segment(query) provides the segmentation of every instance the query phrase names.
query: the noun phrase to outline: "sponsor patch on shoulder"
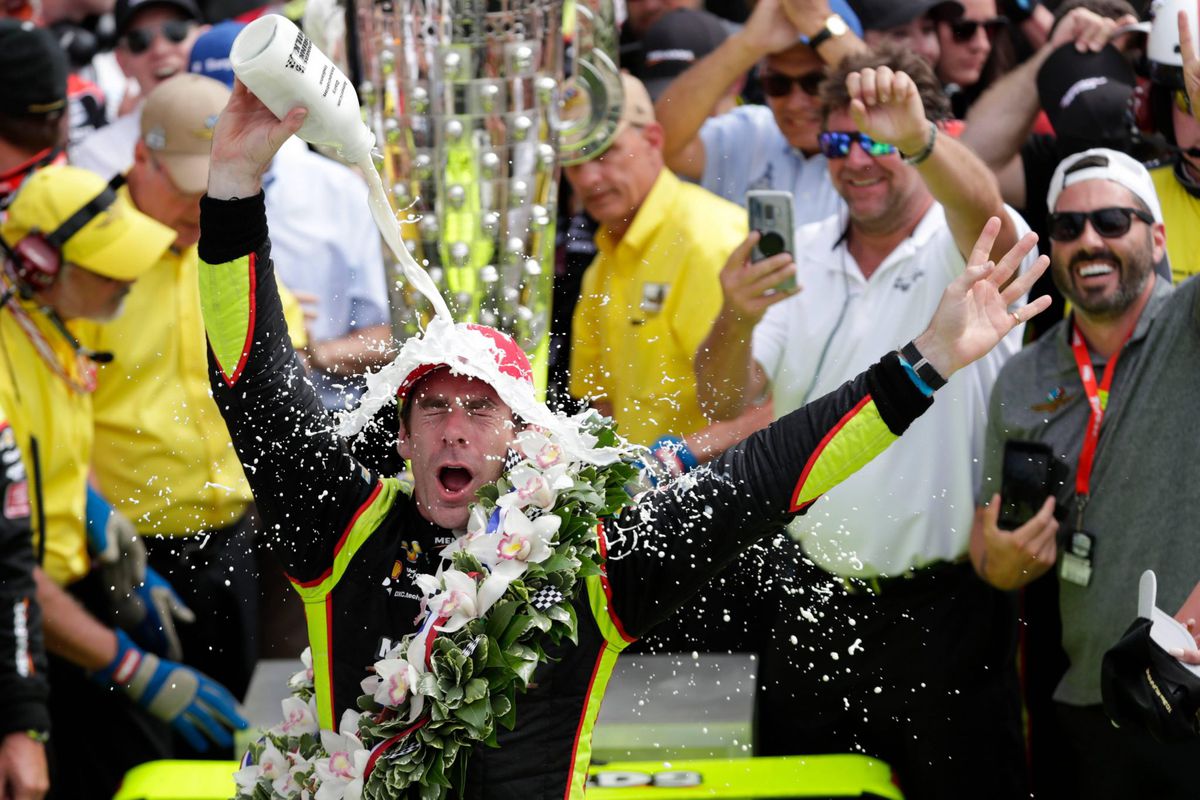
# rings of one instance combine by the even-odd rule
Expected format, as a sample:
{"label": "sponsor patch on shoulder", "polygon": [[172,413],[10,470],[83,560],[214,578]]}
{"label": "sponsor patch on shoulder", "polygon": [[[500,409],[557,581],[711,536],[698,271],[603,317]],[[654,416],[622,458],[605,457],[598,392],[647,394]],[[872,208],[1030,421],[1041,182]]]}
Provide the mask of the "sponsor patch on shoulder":
{"label": "sponsor patch on shoulder", "polygon": [[6,489],[3,504],[3,516],[7,519],[13,520],[31,517],[31,505],[29,500],[28,485],[25,481],[10,484]]}

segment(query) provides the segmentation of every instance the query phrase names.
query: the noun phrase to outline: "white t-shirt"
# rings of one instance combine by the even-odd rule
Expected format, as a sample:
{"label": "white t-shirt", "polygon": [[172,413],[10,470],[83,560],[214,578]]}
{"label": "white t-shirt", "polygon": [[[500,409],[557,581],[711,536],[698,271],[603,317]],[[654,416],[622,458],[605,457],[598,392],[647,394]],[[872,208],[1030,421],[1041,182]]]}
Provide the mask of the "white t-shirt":
{"label": "white t-shirt", "polygon": [[[989,393],[1001,366],[1020,346],[1024,328],[1020,325],[985,358],[956,374],[936,395],[933,407],[915,422],[898,442],[811,506],[789,529],[811,559],[834,574],[853,576],[897,575],[935,561],[956,559],[966,552],[979,479]],[[804,291],[770,308],[753,333],[753,355],[772,381],[775,412],[779,417],[832,390],[924,331],[948,283],[960,274],[966,266],[946,223],[943,207],[934,203],[909,238],[895,248],[867,281],[845,245],[843,219],[837,216],[797,228],[797,279]],[[1008,209],[1021,234],[1029,229],[1017,213]],[[1035,257],[1031,255],[1021,267],[1028,268]]]}

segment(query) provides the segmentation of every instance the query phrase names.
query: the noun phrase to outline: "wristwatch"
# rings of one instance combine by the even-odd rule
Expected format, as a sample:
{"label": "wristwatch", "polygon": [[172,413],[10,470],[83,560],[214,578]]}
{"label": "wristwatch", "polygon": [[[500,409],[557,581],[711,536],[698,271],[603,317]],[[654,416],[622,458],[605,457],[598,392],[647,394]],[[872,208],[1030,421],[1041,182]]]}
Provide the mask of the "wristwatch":
{"label": "wristwatch", "polygon": [[935,391],[946,385],[946,379],[924,358],[912,340],[899,351],[902,363],[910,368],[931,390]]}
{"label": "wristwatch", "polygon": [[849,27],[843,18],[838,13],[833,13],[825,19],[822,29],[808,40],[808,44],[814,51],[822,44],[828,40],[840,37],[844,35],[849,31]]}

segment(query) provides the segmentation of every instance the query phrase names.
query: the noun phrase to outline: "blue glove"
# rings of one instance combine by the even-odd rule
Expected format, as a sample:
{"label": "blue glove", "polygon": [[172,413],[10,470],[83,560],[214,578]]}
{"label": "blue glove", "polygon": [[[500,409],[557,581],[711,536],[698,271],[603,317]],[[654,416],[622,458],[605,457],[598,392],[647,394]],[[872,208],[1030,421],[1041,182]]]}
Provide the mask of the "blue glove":
{"label": "blue glove", "polygon": [[114,617],[113,624],[132,633],[137,642],[156,654],[175,660],[182,659],[182,649],[176,629],[176,622],[192,623],[196,617],[166,580],[146,564],[146,553],[140,537],[130,520],[112,507],[94,488],[88,485],[86,510],[88,544],[109,595]]}
{"label": "blue glove", "polygon": [[160,658],[137,647],[125,632],[118,629],[115,633],[118,641],[118,653],[109,665],[91,676],[98,684],[118,688],[150,713],[171,725],[196,751],[205,752],[208,748],[208,739],[222,747],[231,747],[234,742],[230,730],[245,729],[249,723],[238,713],[236,700],[224,687],[190,667]]}
{"label": "blue glove", "polygon": [[178,661],[183,656],[181,644],[176,627],[177,622],[191,623],[195,621],[195,615],[166,580],[152,568],[146,567],[145,580],[133,590],[145,611],[140,622],[129,630],[135,641],[155,654]]}

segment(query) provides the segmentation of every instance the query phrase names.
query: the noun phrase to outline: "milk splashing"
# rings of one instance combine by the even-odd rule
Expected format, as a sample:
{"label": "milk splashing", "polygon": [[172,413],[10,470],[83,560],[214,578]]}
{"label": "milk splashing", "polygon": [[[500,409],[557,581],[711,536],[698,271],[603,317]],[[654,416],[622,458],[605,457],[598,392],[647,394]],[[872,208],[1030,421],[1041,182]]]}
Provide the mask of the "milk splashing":
{"label": "milk splashing", "polygon": [[397,391],[409,374],[420,365],[444,364],[455,374],[480,380],[491,386],[514,413],[528,423],[554,435],[568,460],[599,465],[613,464],[624,456],[633,456],[638,449],[623,441],[614,447],[596,447],[597,439],[585,429],[584,421],[595,412],[590,410],[571,416],[554,412],[537,400],[532,386],[526,381],[501,372],[498,363],[499,352],[494,340],[462,323],[454,324],[447,315],[433,318],[422,335],[407,339],[396,359],[379,370],[366,375],[366,388],[357,407],[337,415],[336,430],[341,437],[351,437],[363,430],[380,410],[395,401]]}
{"label": "milk splashing", "polygon": [[434,308],[436,316],[452,323],[453,319],[444,299],[428,274],[414,259],[401,239],[399,223],[391,206],[379,175],[369,154],[357,165],[366,177],[369,189],[369,205],[371,214],[387,245],[399,264],[407,282],[429,301]]}

